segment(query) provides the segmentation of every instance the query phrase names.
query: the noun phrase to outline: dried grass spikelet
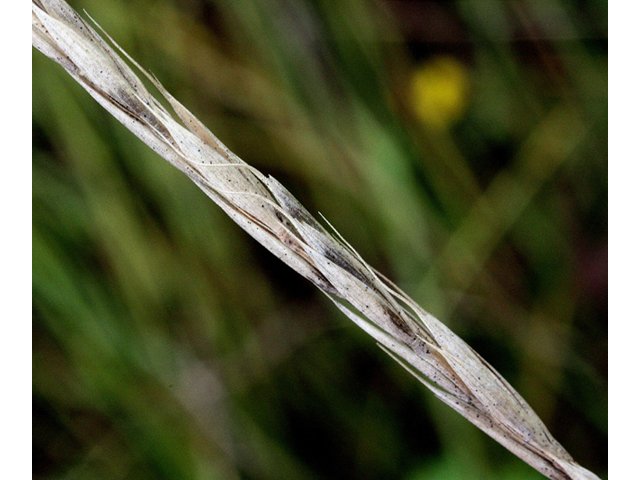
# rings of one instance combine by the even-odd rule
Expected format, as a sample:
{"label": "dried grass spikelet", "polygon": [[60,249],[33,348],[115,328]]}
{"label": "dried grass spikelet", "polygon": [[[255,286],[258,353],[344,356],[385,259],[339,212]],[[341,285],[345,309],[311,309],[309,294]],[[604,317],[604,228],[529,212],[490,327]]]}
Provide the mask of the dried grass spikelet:
{"label": "dried grass spikelet", "polygon": [[489,365],[461,339],[387,280],[382,278],[338,235],[332,235],[273,177],[265,176],[232,153],[196,118],[124,52],[120,51],[149,78],[169,102],[184,125],[180,124],[148,91],[121,57],[63,0],[32,0],[33,45],[64,68],[108,111],[161,156],[187,175],[240,226],[285,263],[315,284],[353,321],[368,333],[391,355],[411,372],[440,399],[496,440],[546,476],[553,479],[598,479],[595,475],[578,465],[556,440],[522,397]]}

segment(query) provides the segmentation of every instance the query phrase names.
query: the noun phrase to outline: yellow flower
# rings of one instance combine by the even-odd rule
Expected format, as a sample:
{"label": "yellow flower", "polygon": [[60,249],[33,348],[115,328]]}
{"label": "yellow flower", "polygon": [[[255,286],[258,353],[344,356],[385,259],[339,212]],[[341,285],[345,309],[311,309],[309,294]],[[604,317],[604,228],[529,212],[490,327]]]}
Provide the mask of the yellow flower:
{"label": "yellow flower", "polygon": [[461,62],[449,56],[440,56],[429,60],[416,68],[411,79],[411,100],[415,114],[423,122],[434,129],[445,130],[454,125],[461,117],[466,107],[469,87],[469,79],[467,70]]}

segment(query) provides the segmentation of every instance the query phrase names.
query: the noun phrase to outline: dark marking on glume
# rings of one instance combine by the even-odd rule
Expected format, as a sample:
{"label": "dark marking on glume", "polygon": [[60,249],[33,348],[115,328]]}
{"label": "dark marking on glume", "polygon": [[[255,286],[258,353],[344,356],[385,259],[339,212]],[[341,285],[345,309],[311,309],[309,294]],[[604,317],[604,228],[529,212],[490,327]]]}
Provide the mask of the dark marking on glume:
{"label": "dark marking on glume", "polygon": [[307,277],[319,288],[325,291],[330,294],[338,296],[342,298],[339,293],[335,288],[328,280],[325,276],[318,271],[314,269],[313,276]]}
{"label": "dark marking on glume", "polygon": [[323,251],[322,253],[324,257],[341,268],[366,285],[375,289],[375,288],[371,281],[361,271],[357,270],[345,256],[339,251],[327,245],[323,245]]}
{"label": "dark marking on glume", "polygon": [[391,321],[396,327],[408,336],[412,338],[415,336],[407,324],[400,315],[395,312],[385,305],[381,304],[382,308],[385,314]]}
{"label": "dark marking on glume", "polygon": [[312,227],[317,231],[322,232],[322,228],[319,224],[304,207],[297,203],[290,194],[281,199],[287,211],[292,218],[308,225]]}
{"label": "dark marking on glume", "polygon": [[172,137],[170,133],[150,109],[136,98],[130,95],[129,93],[122,89],[118,89],[117,92],[118,98],[113,99],[120,105],[123,110],[135,119],[151,126],[162,135],[165,139],[170,140]]}

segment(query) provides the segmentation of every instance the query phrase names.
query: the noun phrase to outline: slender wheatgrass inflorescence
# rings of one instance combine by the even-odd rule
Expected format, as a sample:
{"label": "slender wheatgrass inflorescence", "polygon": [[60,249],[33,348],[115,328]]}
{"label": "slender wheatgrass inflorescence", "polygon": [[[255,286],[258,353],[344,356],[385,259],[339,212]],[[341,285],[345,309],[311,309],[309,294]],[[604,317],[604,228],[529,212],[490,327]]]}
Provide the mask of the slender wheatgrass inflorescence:
{"label": "slender wheatgrass inflorescence", "polygon": [[195,117],[125,53],[120,50],[134,65],[142,71],[167,99],[182,123],[178,122],[147,90],[139,79],[113,48],[70,7],[62,0],[32,0],[33,45],[64,68],[106,109],[144,142],[190,178],[239,225],[285,263],[315,284],[353,321],[373,337],[383,349],[401,363],[439,398],[540,472],[552,479],[597,479],[595,475],[578,465],[556,440],[522,397],[489,365],[447,327],[425,311],[390,282],[380,276],[338,235],[332,235],[273,177],[265,176],[232,153]]}

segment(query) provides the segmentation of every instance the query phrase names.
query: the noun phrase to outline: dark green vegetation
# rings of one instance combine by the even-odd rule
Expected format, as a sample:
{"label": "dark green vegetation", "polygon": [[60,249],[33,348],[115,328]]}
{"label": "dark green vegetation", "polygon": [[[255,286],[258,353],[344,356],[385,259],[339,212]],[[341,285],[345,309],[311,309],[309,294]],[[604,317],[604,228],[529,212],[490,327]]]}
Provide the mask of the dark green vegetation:
{"label": "dark green vegetation", "polygon": [[[605,478],[607,466],[607,50],[606,1],[462,1],[458,2],[258,0],[84,0],[69,3],[86,11],[242,159],[283,182],[312,212],[320,211],[365,259],[466,340],[519,390],[577,462]],[[111,118],[62,69],[33,51],[33,332],[34,478],[85,479],[533,479],[542,477],[435,399],[309,284],[269,255],[209,201],[199,189]]]}

